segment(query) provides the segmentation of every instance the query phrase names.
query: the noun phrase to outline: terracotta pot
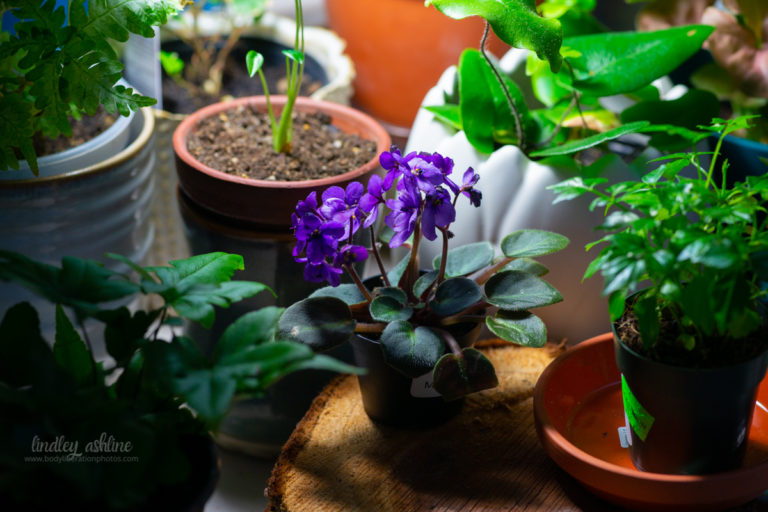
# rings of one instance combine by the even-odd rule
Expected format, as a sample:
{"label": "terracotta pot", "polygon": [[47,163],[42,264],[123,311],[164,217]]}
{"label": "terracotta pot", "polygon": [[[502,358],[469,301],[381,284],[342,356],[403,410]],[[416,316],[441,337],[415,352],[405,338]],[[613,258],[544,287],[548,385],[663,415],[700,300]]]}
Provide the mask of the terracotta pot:
{"label": "terracotta pot", "polygon": [[[298,201],[304,199],[312,191],[320,192],[332,184],[345,187],[347,183],[357,180],[366,183],[369,175],[379,168],[378,154],[389,149],[390,138],[386,131],[372,118],[352,108],[329,102],[298,98],[295,104],[296,111],[311,112],[322,111],[331,116],[333,125],[346,132],[353,133],[377,142],[377,155],[363,166],[340,175],[322,179],[287,182],[249,179],[231,175],[206,166],[193,157],[187,149],[186,138],[201,119],[213,116],[242,105],[249,105],[266,112],[266,101],[263,95],[214,104],[199,110],[183,120],[174,132],[173,145],[176,158],[176,167],[181,189],[192,201],[215,214],[259,226],[263,229],[284,230],[290,226],[291,215]],[[284,96],[272,96],[273,107],[279,111],[287,100]]]}
{"label": "terracotta pot", "polygon": [[[349,0],[326,0],[330,28],[347,42],[347,50],[355,65],[356,77],[353,83],[355,92],[354,101],[375,117],[388,124],[398,127],[410,127],[424,95],[437,80],[446,67],[457,64],[459,56],[466,47],[478,48],[485,23],[478,17],[456,20],[450,19],[432,7],[426,8],[423,0],[381,0],[371,1]],[[494,36],[490,40],[489,48],[496,55],[502,55],[507,46]]]}

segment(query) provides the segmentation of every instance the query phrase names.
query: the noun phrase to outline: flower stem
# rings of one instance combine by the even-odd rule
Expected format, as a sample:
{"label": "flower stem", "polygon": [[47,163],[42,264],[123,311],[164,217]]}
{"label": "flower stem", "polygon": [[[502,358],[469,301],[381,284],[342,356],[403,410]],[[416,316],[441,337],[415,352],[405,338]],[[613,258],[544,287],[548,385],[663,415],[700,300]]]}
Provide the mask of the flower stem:
{"label": "flower stem", "polygon": [[421,228],[420,223],[421,219],[419,218],[416,223],[413,234],[413,239],[414,241],[411,250],[410,258],[403,276],[405,279],[405,290],[409,298],[415,302],[418,300],[413,294],[413,285],[416,279],[418,272],[418,254],[421,236]]}
{"label": "flower stem", "polygon": [[447,262],[448,252],[448,229],[440,229],[443,235],[442,239],[442,243],[441,262],[436,283],[439,284],[438,285],[444,281]]}
{"label": "flower stem", "polygon": [[461,356],[461,347],[451,333],[445,330],[441,330],[441,334],[449,348],[450,348],[451,352],[457,356]]}
{"label": "flower stem", "polygon": [[359,276],[352,265],[343,264],[343,266],[353,280],[356,285],[366,299],[369,304],[372,300],[372,297],[370,293],[367,289],[363,284]]}
{"label": "flower stem", "polygon": [[481,53],[494,74],[504,94],[515,121],[515,129],[519,147],[525,154],[526,144],[522,127],[521,116],[513,101],[510,93],[503,79],[487,54],[485,48],[490,26],[489,22],[486,20],[483,34],[480,45],[480,49]]}
{"label": "flower stem", "polygon": [[482,285],[499,270],[511,262],[515,258],[505,257],[495,264],[489,267],[480,274],[473,279],[478,285]]}
{"label": "flower stem", "polygon": [[371,244],[373,253],[380,271],[381,277],[386,287],[391,287],[382,259],[377,246],[375,234],[373,226],[369,227],[371,239]]}

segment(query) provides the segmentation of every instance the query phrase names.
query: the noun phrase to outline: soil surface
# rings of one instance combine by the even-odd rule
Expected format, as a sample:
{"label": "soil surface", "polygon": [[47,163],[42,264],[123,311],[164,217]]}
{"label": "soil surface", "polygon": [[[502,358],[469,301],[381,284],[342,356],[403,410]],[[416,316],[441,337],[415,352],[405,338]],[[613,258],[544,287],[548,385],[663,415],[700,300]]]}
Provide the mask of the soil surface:
{"label": "soil surface", "polygon": [[659,339],[652,348],[644,348],[637,325],[637,319],[632,308],[634,304],[629,304],[629,308],[614,326],[621,340],[636,352],[653,360],[676,366],[696,368],[711,368],[728,366],[749,360],[768,349],[768,323],[764,323],[761,327],[743,339],[725,339],[713,336],[698,340],[694,348],[689,351],[676,341],[681,332],[679,323],[668,313],[663,314]]}
{"label": "soil surface", "polygon": [[332,125],[330,116],[321,113],[309,114],[294,111],[292,151],[288,154],[278,154],[273,151],[271,130],[268,115],[248,106],[242,106],[213,117],[206,118],[197,126],[197,130],[188,137],[188,151],[205,165],[224,172],[246,178],[266,180],[293,181],[316,179],[338,175],[352,170],[365,164],[376,155],[376,141],[363,139],[358,135],[345,133]]}
{"label": "soil surface", "polygon": [[[197,83],[193,88],[183,81],[175,80],[162,71],[163,108],[167,111],[180,114],[188,114],[228,97],[244,97],[264,94],[262,85],[258,76],[250,77],[247,72],[244,56],[252,45],[258,47],[260,39],[244,38],[239,41],[226,61],[222,76],[222,88],[218,96],[206,94]],[[286,72],[284,57],[276,50],[280,58],[276,59],[269,55],[262,68],[266,79],[270,94],[285,94],[287,89]],[[300,90],[300,96],[309,96],[324,84],[325,76],[321,79],[313,75],[313,67],[308,59]],[[183,59],[188,50],[179,52]],[[175,49],[175,44],[173,48],[169,46],[168,50]],[[271,44],[278,47],[276,43]]]}
{"label": "soil surface", "polygon": [[55,139],[51,139],[44,137],[37,138],[34,142],[36,152],[39,157],[63,151],[86,142],[95,137],[111,126],[117,120],[116,115],[107,114],[103,108],[99,106],[99,110],[92,116],[84,116],[79,120],[70,119],[70,124],[72,128],[72,137],[61,136]]}

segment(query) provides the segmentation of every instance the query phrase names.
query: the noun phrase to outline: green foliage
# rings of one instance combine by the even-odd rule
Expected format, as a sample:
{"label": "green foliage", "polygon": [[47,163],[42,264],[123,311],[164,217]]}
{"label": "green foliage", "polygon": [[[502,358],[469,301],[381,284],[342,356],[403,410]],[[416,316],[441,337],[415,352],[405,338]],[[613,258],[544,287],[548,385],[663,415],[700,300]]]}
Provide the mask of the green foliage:
{"label": "green foliage", "polygon": [[278,121],[272,107],[266,78],[262,70],[264,58],[261,54],[253,50],[249,51],[246,56],[246,64],[248,72],[251,77],[258,73],[266,99],[272,134],[274,151],[278,153],[287,153],[291,152],[292,132],[292,111],[300,90],[304,72],[305,55],[304,50],[303,13],[301,0],[295,0],[296,30],[294,48],[282,51],[286,58],[287,82],[286,101]]}
{"label": "green foliage", "polygon": [[[438,0],[430,2],[447,15],[457,18],[478,14],[490,22],[497,34],[513,46],[530,49],[527,70],[536,98],[547,107],[538,110],[526,104],[518,86],[499,71],[485,52],[482,41],[480,51],[468,49],[462,55],[457,68],[457,95],[444,105],[426,107],[442,122],[454,129],[463,130],[472,146],[481,153],[490,154],[500,145],[515,144],[532,159],[558,155],[576,155],[585,150],[633,132],[653,132],[653,141],[665,148],[690,146],[704,136],[696,125],[708,122],[711,116],[692,124],[693,115],[678,117],[682,103],[659,101],[657,91],[655,98],[647,96],[650,83],[670,72],[698,50],[712,31],[712,26],[693,25],[652,32],[610,33],[589,14],[594,7],[594,1],[549,0],[535,7],[533,2],[519,1],[491,2]],[[624,93],[636,100],[654,99],[653,112],[637,110],[620,119],[600,105],[598,99]],[[504,38],[497,28],[500,19],[508,34],[535,32],[539,39]],[[706,109],[696,110],[702,118],[711,105],[708,101]]]}
{"label": "green foliage", "polygon": [[[503,239],[499,257],[490,243],[480,242],[445,250],[432,263],[434,269],[413,276],[411,252],[388,273],[386,283],[379,278],[368,280],[369,286],[364,293],[356,286],[351,284],[322,288],[307,298],[288,307],[280,320],[281,337],[302,342],[315,350],[327,350],[348,340],[355,332],[378,338],[387,363],[405,375],[415,378],[432,371],[434,387],[447,401],[494,386],[498,383],[492,364],[479,352],[464,345],[474,343],[473,339],[465,338],[469,329],[485,322],[494,334],[505,341],[538,348],[546,343],[546,329],[542,321],[527,310],[562,301],[560,293],[537,276],[546,274],[546,268],[531,258],[556,252],[566,247],[568,240],[561,235],[541,230],[523,230],[512,233]],[[501,308],[495,316],[486,318],[492,306]]]}
{"label": "green foliage", "polygon": [[[0,479],[0,492],[12,508],[18,502],[37,509],[52,501],[102,510],[137,510],[159,486],[184,481],[189,467],[182,443],[186,435],[204,435],[206,430],[215,430],[234,399],[260,393],[285,374],[308,368],[356,372],[354,368],[312,351],[308,346],[281,338],[277,330],[283,310],[271,306],[243,315],[225,330],[210,357],[203,354],[195,341],[171,331],[169,343],[159,338],[160,327],[172,328],[178,319],[173,312],[189,320],[207,323],[213,320],[213,306],[223,306],[267,289],[264,285],[230,280],[243,265],[241,256],[214,252],[171,263],[171,267],[135,267],[138,278],[130,278],[92,262],[67,257],[60,267],[43,264],[11,252],[0,252],[0,280],[18,282],[55,304],[55,336],[52,345],[42,337],[37,311],[28,303],[19,303],[5,312],[0,323],[0,473],[11,476]],[[119,442],[131,442],[129,453],[100,453],[136,457],[132,463],[112,464],[80,460],[88,443],[98,440],[103,433]],[[36,453],[33,441],[51,442],[63,437],[68,442],[78,442],[81,455],[55,462],[51,456],[70,453]],[[91,322],[103,324],[107,352],[112,359],[96,360],[84,325]],[[156,293],[163,305],[151,311],[131,311],[127,307],[114,305],[116,299],[126,300]],[[49,461],[28,462],[26,456],[49,456]]]}
{"label": "green foliage", "polygon": [[14,128],[9,135],[0,138],[0,169],[19,169],[18,155],[26,159],[35,175],[39,172],[32,139],[41,136],[54,138],[60,135],[71,136],[69,115],[73,110],[79,114],[94,114],[101,103],[108,113],[128,115],[130,111],[154,104],[155,100],[141,95],[117,83],[121,76],[122,65],[109,42],[125,42],[131,33],[146,37],[154,36],[153,26],[161,25],[182,7],[180,0],[127,0],[119,2],[108,0],[90,0],[86,9],[85,0],[73,0],[69,3],[69,16],[52,0],[7,0],[2,7],[20,20],[14,25],[15,35],[3,33],[0,49],[0,116],[3,126]]}
{"label": "green foliage", "polygon": [[[677,343],[689,350],[697,343],[710,338],[738,339],[746,336],[761,325],[761,300],[767,296],[765,264],[768,247],[768,224],[765,205],[768,200],[768,175],[749,176],[746,181],[727,184],[728,165],[719,152],[723,136],[744,127],[748,119],[739,118],[731,121],[716,120],[712,126],[700,127],[706,131],[720,132],[721,136],[713,154],[693,152],[676,154],[660,159],[664,163],[637,182],[622,182],[606,187],[603,180],[572,179],[551,187],[558,195],[558,201],[587,194],[595,197],[591,208],[602,208],[606,214],[605,222],[599,227],[607,235],[587,248],[600,244],[604,246],[586,271],[585,278],[601,271],[605,280],[604,293],[610,297],[611,318],[615,320],[624,315],[624,299],[643,285],[643,289],[635,299],[634,309],[643,343],[650,348],[659,340],[661,318],[672,318],[679,327]],[[705,156],[711,163],[708,168],[701,166]]]}

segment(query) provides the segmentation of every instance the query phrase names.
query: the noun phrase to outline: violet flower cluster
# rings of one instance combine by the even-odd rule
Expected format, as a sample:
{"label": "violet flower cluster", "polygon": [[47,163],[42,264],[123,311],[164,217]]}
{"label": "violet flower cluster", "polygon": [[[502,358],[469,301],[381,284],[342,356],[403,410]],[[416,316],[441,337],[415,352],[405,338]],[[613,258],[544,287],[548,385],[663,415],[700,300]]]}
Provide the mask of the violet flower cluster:
{"label": "violet flower cluster", "polygon": [[[393,248],[404,245],[413,234],[416,241],[422,234],[427,240],[435,240],[439,230],[447,240],[451,235],[448,228],[456,217],[455,205],[460,196],[465,195],[478,208],[483,194],[474,187],[480,178],[471,167],[464,171],[460,185],[449,178],[454,168],[453,160],[436,153],[411,152],[404,157],[395,145],[390,150],[379,155],[381,166],[387,171],[384,177],[372,175],[366,190],[360,182],[352,182],[344,189],[337,186],[330,187],[323,192],[319,204],[316,192],[310,193],[305,200],[299,201],[292,217],[292,226],[297,243],[293,251],[294,260],[305,264],[304,279],[313,282],[327,281],[335,287],[339,284],[341,275],[345,269],[354,275],[352,264],[367,259],[369,251],[376,251],[374,243],[371,249],[353,243],[353,236],[362,228],[372,229],[378,217],[380,205],[384,205],[390,210],[384,220],[394,233],[388,245]],[[387,198],[387,192],[395,186],[394,199]]]}

